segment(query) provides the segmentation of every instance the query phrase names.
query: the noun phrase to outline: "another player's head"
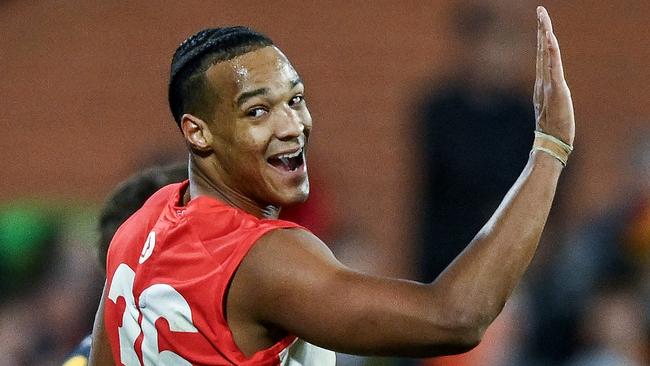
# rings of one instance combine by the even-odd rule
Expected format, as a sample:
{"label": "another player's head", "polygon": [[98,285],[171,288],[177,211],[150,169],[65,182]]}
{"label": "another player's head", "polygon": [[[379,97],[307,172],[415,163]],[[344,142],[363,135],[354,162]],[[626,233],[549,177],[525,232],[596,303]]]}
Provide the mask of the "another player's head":
{"label": "another player's head", "polygon": [[170,107],[192,153],[192,169],[197,169],[208,183],[258,206],[283,206],[302,202],[308,197],[309,189],[304,149],[313,123],[304,100],[304,88],[302,80],[287,58],[266,36],[244,27],[205,29],[188,38],[177,50],[172,61],[169,89]]}
{"label": "another player's head", "polygon": [[175,164],[162,167],[155,167],[136,174],[119,184],[109,195],[100,213],[99,224],[100,237],[98,245],[100,264],[105,268],[108,247],[115,233],[120,226],[147,201],[148,198],[161,188],[169,184],[182,181],[187,179],[187,164]]}

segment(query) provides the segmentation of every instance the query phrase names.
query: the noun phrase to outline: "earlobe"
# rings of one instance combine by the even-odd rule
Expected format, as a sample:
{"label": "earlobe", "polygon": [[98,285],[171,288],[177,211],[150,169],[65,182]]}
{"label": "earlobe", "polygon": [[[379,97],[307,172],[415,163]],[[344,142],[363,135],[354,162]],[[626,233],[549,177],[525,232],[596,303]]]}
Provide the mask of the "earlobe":
{"label": "earlobe", "polygon": [[189,114],[183,114],[181,121],[181,129],[185,139],[192,149],[193,150],[203,152],[207,152],[212,150],[212,134],[206,122],[196,116]]}

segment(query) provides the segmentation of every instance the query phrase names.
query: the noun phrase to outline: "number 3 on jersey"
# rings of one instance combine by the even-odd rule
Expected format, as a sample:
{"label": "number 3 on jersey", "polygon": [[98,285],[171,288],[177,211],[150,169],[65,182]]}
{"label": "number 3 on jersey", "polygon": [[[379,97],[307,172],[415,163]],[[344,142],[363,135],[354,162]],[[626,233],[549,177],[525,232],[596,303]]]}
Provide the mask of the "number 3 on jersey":
{"label": "number 3 on jersey", "polygon": [[[125,264],[120,264],[114,274],[111,283],[108,298],[116,304],[121,296],[124,300],[126,305],[122,319],[122,325],[118,330],[121,363],[127,366],[141,366],[134,344],[142,331],[143,336],[142,345],[142,357],[144,366],[165,365],[192,365],[188,361],[171,351],[159,351],[158,344],[158,335],[155,325],[156,319],[163,318],[168,322],[170,331],[177,332],[198,332],[192,322],[191,311],[188,303],[174,288],[166,284],[155,284],[145,289],[141,294],[136,305],[133,291],[135,272]],[[142,326],[138,325],[139,314],[142,314]]]}

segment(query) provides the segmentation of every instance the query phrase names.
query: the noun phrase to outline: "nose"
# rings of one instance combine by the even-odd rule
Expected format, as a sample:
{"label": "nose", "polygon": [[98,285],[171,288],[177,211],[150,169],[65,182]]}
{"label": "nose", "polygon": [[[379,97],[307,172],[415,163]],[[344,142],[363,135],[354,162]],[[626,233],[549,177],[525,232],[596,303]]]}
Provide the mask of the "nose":
{"label": "nose", "polygon": [[275,124],[275,133],[278,139],[285,141],[293,139],[302,136],[305,126],[302,115],[300,112],[288,107],[277,117],[279,117]]}

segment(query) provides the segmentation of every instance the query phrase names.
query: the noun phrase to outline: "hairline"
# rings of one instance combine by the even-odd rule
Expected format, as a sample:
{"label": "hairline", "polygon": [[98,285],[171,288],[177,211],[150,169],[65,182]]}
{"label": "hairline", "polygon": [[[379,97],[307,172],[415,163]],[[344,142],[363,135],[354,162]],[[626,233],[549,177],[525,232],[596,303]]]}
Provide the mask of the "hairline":
{"label": "hairline", "polygon": [[[237,59],[249,53],[254,52],[269,47],[273,47],[284,55],[281,51],[275,44],[251,44],[246,46],[251,48],[241,53],[236,53],[230,57],[223,58],[213,57],[220,52],[216,50],[207,52],[201,57],[202,59],[197,69],[186,78],[185,83],[189,81],[195,80],[199,82],[201,87],[199,100],[201,101],[197,104],[204,107],[194,106],[194,109],[200,109],[199,114],[208,113],[208,110],[214,111],[216,105],[214,101],[218,98],[218,88],[209,81],[207,73],[211,68],[219,64]],[[211,116],[206,122],[213,122]]]}

